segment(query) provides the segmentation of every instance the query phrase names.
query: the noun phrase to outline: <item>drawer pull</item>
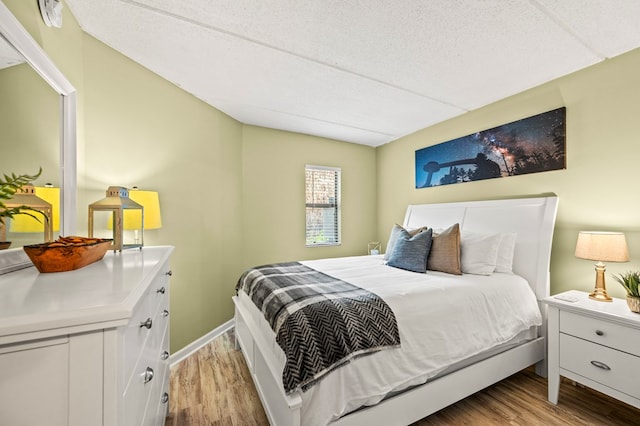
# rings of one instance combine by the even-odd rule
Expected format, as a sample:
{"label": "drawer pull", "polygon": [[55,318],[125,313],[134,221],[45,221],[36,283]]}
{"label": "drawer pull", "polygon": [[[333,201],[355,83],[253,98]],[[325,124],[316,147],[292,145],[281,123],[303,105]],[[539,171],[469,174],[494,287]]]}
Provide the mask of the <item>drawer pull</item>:
{"label": "drawer pull", "polygon": [[166,272],[165,275],[170,276],[172,276],[172,271],[170,270]]}
{"label": "drawer pull", "polygon": [[169,352],[167,351],[163,351],[161,355],[161,360],[167,360],[169,357]]}
{"label": "drawer pull", "polygon": [[145,327],[143,328],[151,329],[153,323],[151,318],[147,318],[147,320],[143,322],[140,322],[139,327],[141,328]]}
{"label": "drawer pull", "polygon": [[164,405],[165,404],[168,402],[169,398],[169,396],[167,392],[164,392],[162,396],[161,401]]}
{"label": "drawer pull", "polygon": [[151,367],[147,367],[143,375],[145,384],[150,382],[153,379],[154,375],[154,371]]}
{"label": "drawer pull", "polygon": [[169,311],[166,309],[164,309],[162,313],[163,318],[164,317],[168,317],[169,315]]}
{"label": "drawer pull", "polygon": [[606,364],[599,361],[598,361],[593,360],[589,362],[594,366],[601,369],[608,371],[612,369],[607,365]]}
{"label": "drawer pull", "polygon": [[164,286],[156,290],[156,293],[165,294],[166,291]]}
{"label": "drawer pull", "polygon": [[596,335],[601,336],[605,335],[604,334],[604,332],[600,330],[596,330]]}

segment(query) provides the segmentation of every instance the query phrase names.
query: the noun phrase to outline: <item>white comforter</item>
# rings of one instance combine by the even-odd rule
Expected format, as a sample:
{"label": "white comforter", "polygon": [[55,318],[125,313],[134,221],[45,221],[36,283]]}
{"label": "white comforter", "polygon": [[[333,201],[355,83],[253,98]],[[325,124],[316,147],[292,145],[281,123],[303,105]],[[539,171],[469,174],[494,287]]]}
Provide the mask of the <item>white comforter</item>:
{"label": "white comforter", "polygon": [[[534,295],[525,280],[517,275],[497,274],[490,276],[464,275],[458,276],[430,271],[425,275],[385,266],[381,256],[360,256],[300,262],[308,266],[376,293],[384,299],[395,313],[400,332],[401,348],[384,350],[371,355],[360,357],[333,372],[303,394],[302,419],[305,426],[324,425],[361,406],[376,404],[390,392],[425,382],[454,364],[518,338],[542,323],[541,315]],[[274,342],[274,351],[284,366],[284,355]]]}

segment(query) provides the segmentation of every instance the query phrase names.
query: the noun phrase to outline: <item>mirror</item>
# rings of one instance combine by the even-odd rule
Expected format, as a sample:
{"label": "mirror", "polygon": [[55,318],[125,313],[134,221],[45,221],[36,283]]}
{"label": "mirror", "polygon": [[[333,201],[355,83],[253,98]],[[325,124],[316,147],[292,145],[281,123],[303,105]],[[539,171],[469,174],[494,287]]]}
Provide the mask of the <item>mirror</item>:
{"label": "mirror", "polygon": [[[44,137],[45,141],[51,141],[51,146],[46,148],[47,152],[52,148],[59,151],[58,181],[60,188],[60,235],[71,235],[76,233],[76,191],[76,90],[5,5],[0,0],[0,41],[3,45],[0,49],[0,61],[15,63],[11,67],[3,69],[0,73],[15,73],[32,82],[34,87],[45,102],[57,103],[56,114],[52,114],[53,120],[58,125],[44,126],[52,128]],[[8,170],[5,172],[32,173],[42,163],[42,159],[34,156],[33,163],[29,170]],[[7,252],[24,251],[13,249],[0,252],[4,259],[0,259],[0,270],[9,262],[5,258],[13,256]],[[12,148],[3,146],[2,153],[10,153]],[[38,75],[41,79],[40,83],[34,83],[34,75]],[[48,86],[53,94],[47,95],[44,87]],[[23,160],[18,159],[15,165],[25,164]],[[30,67],[35,74],[31,75],[25,68]],[[35,120],[52,118],[35,116]],[[29,114],[28,109],[19,114]]]}
{"label": "mirror", "polygon": [[[13,49],[1,38],[0,42],[5,52],[14,52],[12,58],[3,53],[0,57],[0,129],[0,150],[4,154],[0,156],[0,173],[35,174],[40,166],[43,172],[38,179],[33,182],[36,187],[37,195],[44,198],[55,206],[59,206],[60,168],[60,149],[59,96]],[[6,235],[0,234],[0,238],[11,243],[11,247],[18,248],[24,245],[42,243],[44,236],[44,225],[33,218],[25,215],[20,215],[13,219],[6,220]],[[54,239],[58,237],[60,212],[56,210],[54,223]],[[49,190],[42,188],[47,182],[55,186]]]}

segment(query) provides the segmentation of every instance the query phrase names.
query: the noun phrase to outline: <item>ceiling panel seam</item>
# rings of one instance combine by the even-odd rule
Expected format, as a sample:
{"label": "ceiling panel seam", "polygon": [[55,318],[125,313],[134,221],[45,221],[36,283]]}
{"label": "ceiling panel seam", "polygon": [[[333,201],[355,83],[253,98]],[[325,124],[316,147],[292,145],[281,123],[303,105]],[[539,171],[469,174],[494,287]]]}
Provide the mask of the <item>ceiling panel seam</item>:
{"label": "ceiling panel seam", "polygon": [[530,4],[536,8],[553,22],[561,29],[577,41],[588,50],[601,60],[607,59],[607,55],[592,46],[577,33],[560,18],[554,13],[542,4],[537,0],[529,0]]}
{"label": "ceiling panel seam", "polygon": [[297,117],[316,122],[330,124],[338,125],[343,127],[367,132],[394,138],[398,138],[398,135],[360,127],[340,122],[328,120],[320,119],[317,118],[299,114],[294,114],[290,112],[273,109],[252,106],[252,108],[259,110],[271,112],[288,116]]}
{"label": "ceiling panel seam", "polygon": [[171,12],[146,5],[135,0],[119,0],[119,1],[160,14],[197,26],[257,45],[310,62],[347,74],[379,84],[397,90],[454,108],[458,109],[462,113],[471,111],[469,108],[430,96],[426,94],[409,89],[344,68],[340,67],[306,56],[251,38],[205,23]]}

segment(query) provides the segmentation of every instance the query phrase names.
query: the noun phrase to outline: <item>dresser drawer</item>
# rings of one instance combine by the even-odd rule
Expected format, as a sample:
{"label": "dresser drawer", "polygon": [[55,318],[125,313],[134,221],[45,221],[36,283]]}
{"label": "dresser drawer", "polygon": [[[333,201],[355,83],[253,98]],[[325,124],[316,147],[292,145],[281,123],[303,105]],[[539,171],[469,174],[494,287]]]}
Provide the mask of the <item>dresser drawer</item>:
{"label": "dresser drawer", "polygon": [[640,362],[640,358],[629,354],[561,333],[560,338],[560,367],[636,398],[640,398]]}
{"label": "dresser drawer", "polygon": [[[147,407],[143,422],[143,426],[163,426],[165,422],[165,418],[167,413],[168,401],[169,373],[170,372],[168,359],[164,360],[160,360],[157,366],[156,372],[158,376],[158,380],[154,384]],[[166,340],[168,344],[168,331],[167,329]]]}
{"label": "dresser drawer", "polygon": [[168,299],[170,278],[171,273],[167,266],[166,271],[160,273],[154,280],[150,287],[151,292],[157,296],[155,298],[158,304],[163,300]]}
{"label": "dresser drawer", "polygon": [[154,416],[160,403],[161,392],[164,387],[168,365],[169,330],[167,317],[162,315],[164,305],[161,305],[153,319],[153,326],[149,336],[141,350],[140,356],[134,367],[131,377],[126,386],[124,394],[125,418],[130,424],[141,425],[147,424],[149,416]]}
{"label": "dresser drawer", "polygon": [[[142,350],[146,344],[146,341],[151,334],[154,325],[154,313],[153,309],[151,289],[149,288],[138,304],[130,322],[122,331],[124,363],[123,372],[125,380],[124,384],[130,381],[134,366],[139,360]],[[140,325],[150,320],[151,329]]]}
{"label": "dresser drawer", "polygon": [[[163,276],[154,281],[148,289],[138,305],[131,321],[124,330],[124,369],[125,387],[131,379],[134,366],[138,361],[145,346],[157,346],[162,338],[163,334],[168,322],[168,316],[161,315],[164,310],[168,311],[169,302],[168,291],[168,279]],[[160,293],[158,289],[165,289]],[[149,325],[140,326],[144,323]]]}
{"label": "dresser drawer", "polygon": [[635,355],[640,356],[640,329],[637,329],[591,317],[579,315],[570,312],[560,311],[560,332],[581,338]]}
{"label": "dresser drawer", "polygon": [[142,425],[151,394],[154,387],[162,378],[158,375],[157,368],[157,363],[155,364],[144,354],[140,361],[136,366],[131,380],[123,396],[124,406],[124,424],[129,425]]}
{"label": "dresser drawer", "polygon": [[[164,385],[168,359],[163,359],[164,346],[169,346],[169,330],[166,326],[163,330],[157,327],[154,331],[154,337],[149,339],[147,345],[143,348],[141,356],[134,368],[133,374],[124,394],[125,418],[128,424],[141,425],[145,423],[144,419],[151,413],[155,413],[160,402],[160,392]],[[156,343],[151,345],[151,341]]]}
{"label": "dresser drawer", "polygon": [[157,310],[153,318],[153,331],[150,336],[147,345],[155,350],[157,350],[162,346],[162,342],[166,331],[169,327],[169,321],[170,315],[169,311],[168,298],[159,305]]}
{"label": "dresser drawer", "polygon": [[[137,309],[131,322],[124,332],[125,362],[127,368],[130,372],[125,382],[124,395],[124,416],[125,424],[138,425],[154,424],[162,425],[164,422],[157,422],[155,418],[158,408],[161,403],[161,395],[165,386],[167,359],[162,360],[164,352],[168,358],[169,332],[169,277],[163,273],[152,282]],[[150,319],[150,328],[140,327],[140,323]]]}
{"label": "dresser drawer", "polygon": [[164,426],[166,417],[168,413],[168,405],[169,401],[168,390],[168,369],[166,375],[166,380],[161,383],[157,383],[151,396],[149,402],[142,425],[145,426]]}

